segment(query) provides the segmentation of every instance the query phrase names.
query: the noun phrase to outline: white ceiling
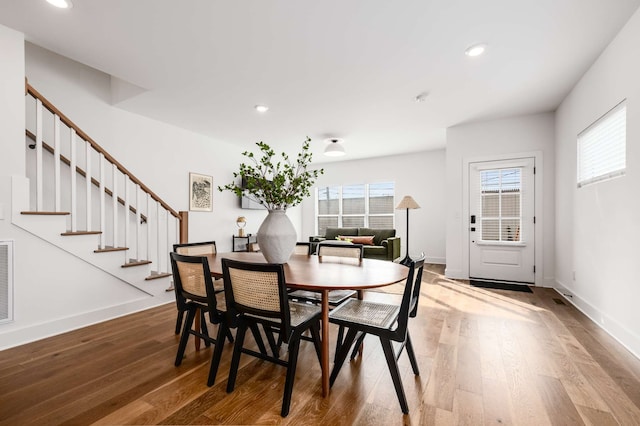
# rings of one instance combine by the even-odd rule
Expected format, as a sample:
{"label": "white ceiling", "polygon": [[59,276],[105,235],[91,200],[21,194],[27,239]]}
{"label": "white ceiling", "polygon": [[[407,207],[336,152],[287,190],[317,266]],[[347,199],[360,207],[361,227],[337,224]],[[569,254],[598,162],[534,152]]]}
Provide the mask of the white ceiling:
{"label": "white ceiling", "polygon": [[[75,0],[73,9],[57,10],[43,0],[0,0],[0,23],[25,33],[28,41],[95,68],[146,90],[117,104],[121,108],[241,146],[245,150],[261,139],[277,149],[295,153],[307,135],[311,137],[316,162],[329,160],[321,155],[325,137],[344,137],[347,154],[344,160],[444,148],[446,127],[472,121],[554,110],[640,4],[640,0],[402,0],[243,0]],[[464,55],[465,48],[477,42],[488,42],[487,54],[473,59]],[[267,104],[271,110],[260,116],[252,107],[257,104]],[[415,96],[428,91],[425,102],[415,102]]]}

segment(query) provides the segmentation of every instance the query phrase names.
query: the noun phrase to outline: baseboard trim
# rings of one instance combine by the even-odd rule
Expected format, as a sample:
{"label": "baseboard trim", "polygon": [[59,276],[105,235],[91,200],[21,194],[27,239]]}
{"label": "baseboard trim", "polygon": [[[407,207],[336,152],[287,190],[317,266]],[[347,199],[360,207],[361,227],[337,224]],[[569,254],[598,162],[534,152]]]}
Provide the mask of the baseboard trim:
{"label": "baseboard trim", "polygon": [[162,295],[154,297],[146,297],[138,299],[122,304],[112,306],[68,317],[62,318],[52,321],[29,325],[19,328],[10,330],[4,333],[0,333],[0,350],[7,349],[85,327],[169,303],[174,303],[175,299],[174,292],[167,292]]}
{"label": "baseboard trim", "polygon": [[601,311],[586,300],[582,298],[569,289],[560,282],[556,280],[554,290],[591,320],[599,327],[619,343],[633,354],[636,358],[640,359],[640,336]]}

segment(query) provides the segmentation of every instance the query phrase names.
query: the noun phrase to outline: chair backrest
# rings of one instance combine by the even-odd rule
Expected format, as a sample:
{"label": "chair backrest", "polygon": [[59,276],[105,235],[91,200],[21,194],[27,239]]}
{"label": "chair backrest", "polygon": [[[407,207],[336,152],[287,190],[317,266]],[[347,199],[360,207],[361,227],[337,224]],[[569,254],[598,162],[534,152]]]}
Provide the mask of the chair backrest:
{"label": "chair backrest", "polygon": [[409,316],[414,317],[417,313],[417,309],[421,282],[425,258],[424,252],[419,258],[412,260],[409,266],[409,271],[398,316],[397,327],[393,334],[392,339],[398,341],[404,341],[406,337]]}
{"label": "chair backrest", "polygon": [[221,260],[227,308],[227,314],[230,321],[238,315],[250,315],[273,319],[281,324],[281,334],[286,342],[290,333],[290,311],[283,264],[266,264],[243,262],[224,258]]}
{"label": "chair backrest", "polygon": [[217,252],[216,245],[215,241],[210,241],[206,242],[198,242],[194,243],[174,244],[173,247],[173,251],[179,254],[193,256],[203,256],[209,254],[216,254]]}
{"label": "chair backrest", "polygon": [[311,243],[307,242],[297,242],[295,247],[294,250],[293,254],[302,255],[310,255],[311,253]]}
{"label": "chair backrest", "polygon": [[317,254],[320,256],[328,256],[347,257],[361,259],[363,258],[364,249],[362,244],[348,244],[330,243],[326,243],[322,242],[321,244],[318,244]]}
{"label": "chair backrest", "polygon": [[206,303],[209,307],[209,312],[212,322],[217,322],[217,305],[213,282],[207,258],[200,256],[193,256],[183,255],[172,252],[170,255],[176,299],[179,307],[185,307],[190,299],[201,304]]}

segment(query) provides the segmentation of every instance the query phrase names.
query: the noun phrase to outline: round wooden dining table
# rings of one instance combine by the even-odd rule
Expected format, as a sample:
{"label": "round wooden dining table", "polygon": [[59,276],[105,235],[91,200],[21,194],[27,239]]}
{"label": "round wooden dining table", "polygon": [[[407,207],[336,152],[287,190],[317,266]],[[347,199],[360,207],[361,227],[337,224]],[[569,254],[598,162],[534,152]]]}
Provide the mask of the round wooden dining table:
{"label": "round wooden dining table", "polygon": [[[286,283],[288,288],[315,291],[321,293],[322,331],[321,363],[322,369],[322,384],[323,396],[328,396],[329,390],[329,291],[343,289],[362,290],[385,286],[400,282],[406,279],[408,275],[408,267],[392,262],[373,259],[358,259],[329,256],[299,255],[294,254],[284,266],[284,270]],[[263,255],[258,252],[232,252],[207,255],[212,276],[222,278],[221,258],[226,258],[241,261],[259,263],[267,263]]]}

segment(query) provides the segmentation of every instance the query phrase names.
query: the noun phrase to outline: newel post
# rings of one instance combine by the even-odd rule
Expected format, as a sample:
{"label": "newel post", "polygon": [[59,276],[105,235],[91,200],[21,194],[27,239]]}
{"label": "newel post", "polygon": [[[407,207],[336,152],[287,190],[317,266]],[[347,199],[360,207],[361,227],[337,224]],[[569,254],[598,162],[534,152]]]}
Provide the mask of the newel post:
{"label": "newel post", "polygon": [[181,244],[188,243],[188,211],[179,211],[179,219],[180,223],[179,228],[179,243]]}

